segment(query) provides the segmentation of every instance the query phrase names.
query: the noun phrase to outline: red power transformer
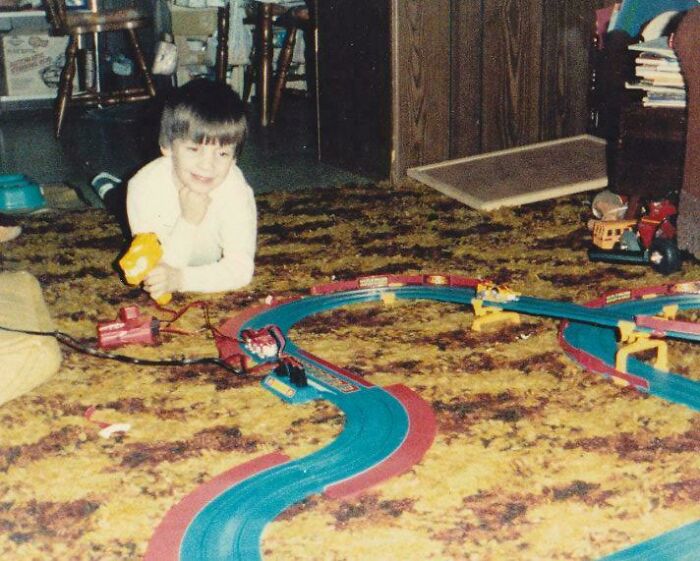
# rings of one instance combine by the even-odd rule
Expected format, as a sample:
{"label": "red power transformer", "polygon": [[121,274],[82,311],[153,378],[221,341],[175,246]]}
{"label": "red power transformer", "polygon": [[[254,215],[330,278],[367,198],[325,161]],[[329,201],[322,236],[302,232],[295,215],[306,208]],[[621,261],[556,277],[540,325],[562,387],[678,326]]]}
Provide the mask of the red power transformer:
{"label": "red power transformer", "polygon": [[159,331],[159,323],[158,319],[145,314],[141,314],[137,306],[128,306],[120,309],[117,320],[109,322],[99,322],[97,328],[98,346],[103,349],[113,348],[130,344],[154,345]]}

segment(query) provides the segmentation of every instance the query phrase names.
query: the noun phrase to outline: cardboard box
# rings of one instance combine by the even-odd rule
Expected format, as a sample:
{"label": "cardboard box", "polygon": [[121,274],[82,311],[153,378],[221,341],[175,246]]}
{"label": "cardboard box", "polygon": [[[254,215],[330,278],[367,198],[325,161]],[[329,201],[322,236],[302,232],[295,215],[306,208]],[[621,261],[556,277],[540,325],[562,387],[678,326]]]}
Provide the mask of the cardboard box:
{"label": "cardboard box", "polygon": [[176,72],[177,84],[180,87],[196,77],[209,76],[210,70],[207,66],[201,65],[186,65],[188,66],[179,67]]}
{"label": "cardboard box", "polygon": [[208,65],[208,60],[206,48],[207,36],[181,36],[175,35],[173,39],[177,49],[178,70],[184,66],[195,65]]}
{"label": "cardboard box", "polygon": [[186,36],[190,37],[203,36],[205,37],[214,34],[217,30],[217,8],[188,8],[177,6],[171,6],[171,13],[172,33],[176,36]]}
{"label": "cardboard box", "polygon": [[44,31],[35,33],[11,33],[2,35],[0,46],[0,60],[2,71],[2,82],[5,95],[16,96],[37,96],[52,97],[56,95],[61,70],[65,60],[65,52],[68,37],[51,37]]}

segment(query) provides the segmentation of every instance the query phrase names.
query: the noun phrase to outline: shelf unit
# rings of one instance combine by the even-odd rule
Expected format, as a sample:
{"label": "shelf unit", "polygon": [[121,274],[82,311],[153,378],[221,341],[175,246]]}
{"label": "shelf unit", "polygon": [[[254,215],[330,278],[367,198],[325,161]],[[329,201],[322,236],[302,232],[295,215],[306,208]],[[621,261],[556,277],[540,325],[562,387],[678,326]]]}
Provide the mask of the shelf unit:
{"label": "shelf unit", "polygon": [[17,28],[28,27],[27,25],[22,25],[21,22],[25,22],[29,19],[38,19],[43,20],[45,27],[48,27],[44,10],[19,10],[15,11],[0,11],[0,32],[10,31]]}

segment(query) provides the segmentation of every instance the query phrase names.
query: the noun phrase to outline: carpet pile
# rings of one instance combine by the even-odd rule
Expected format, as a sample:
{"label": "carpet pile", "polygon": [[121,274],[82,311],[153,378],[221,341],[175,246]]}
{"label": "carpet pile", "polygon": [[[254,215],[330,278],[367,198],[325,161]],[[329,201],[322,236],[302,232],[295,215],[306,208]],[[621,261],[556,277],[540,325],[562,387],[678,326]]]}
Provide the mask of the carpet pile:
{"label": "carpet pile", "polygon": [[[582,370],[559,349],[556,321],[528,316],[521,325],[471,331],[472,309],[452,304],[410,302],[391,305],[364,304],[308,318],[290,333],[296,344],[379,385],[406,384],[432,405],[439,424],[436,442],[415,468],[348,501],[314,496],[287,511],[267,528],[260,547],[265,560],[525,560],[593,560],[700,518],[700,416],[690,409],[643,394]],[[0,557],[5,561],[116,561],[141,559],[156,526],[171,507],[203,482],[236,465],[276,450],[297,458],[325,446],[342,429],[343,416],[325,401],[287,406],[261,387],[257,378],[238,378],[215,366],[143,366],[108,360],[64,348],[61,369],[48,382],[0,407]],[[250,287],[228,294],[174,296],[173,309],[204,300],[215,324],[270,296],[304,296],[314,284],[380,273],[442,273],[489,279],[529,295],[584,303],[609,290],[700,279],[700,267],[693,261],[667,279],[646,267],[588,262],[588,195],[579,195],[483,214],[417,183],[407,182],[396,187],[380,184],[258,196],[260,223],[256,276]],[[122,306],[135,304],[157,316],[144,293],[121,282],[113,265],[125,242],[117,226],[103,210],[67,210],[22,217],[22,235],[0,247],[0,269],[36,275],[57,328],[94,347],[96,323],[114,319]],[[193,307],[175,325],[184,333],[164,334],[157,347],[126,347],[119,352],[147,359],[216,356],[216,350],[201,310]],[[670,344],[671,370],[698,380],[698,352],[692,345]],[[107,438],[100,436],[101,424],[128,423],[131,429]]]}

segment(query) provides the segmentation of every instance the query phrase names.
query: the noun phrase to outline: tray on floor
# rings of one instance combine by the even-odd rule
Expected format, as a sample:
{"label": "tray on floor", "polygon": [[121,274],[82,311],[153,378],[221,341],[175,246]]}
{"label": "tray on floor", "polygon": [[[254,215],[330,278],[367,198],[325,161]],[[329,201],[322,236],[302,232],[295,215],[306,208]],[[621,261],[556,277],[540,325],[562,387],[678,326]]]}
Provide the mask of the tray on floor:
{"label": "tray on floor", "polygon": [[473,208],[488,211],[504,206],[515,206],[605,187],[607,183],[606,154],[606,141],[591,135],[582,135],[508,149],[407,169],[407,175]]}

